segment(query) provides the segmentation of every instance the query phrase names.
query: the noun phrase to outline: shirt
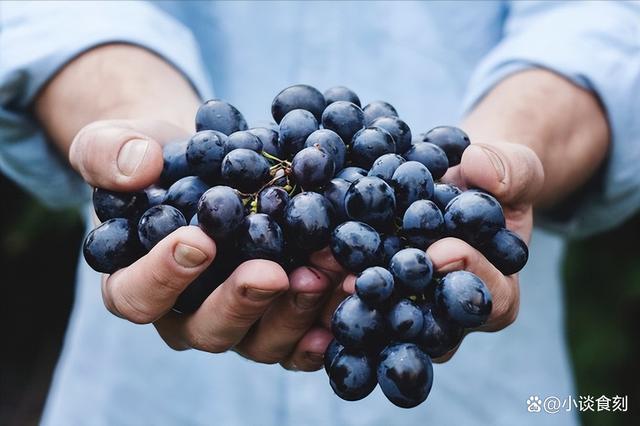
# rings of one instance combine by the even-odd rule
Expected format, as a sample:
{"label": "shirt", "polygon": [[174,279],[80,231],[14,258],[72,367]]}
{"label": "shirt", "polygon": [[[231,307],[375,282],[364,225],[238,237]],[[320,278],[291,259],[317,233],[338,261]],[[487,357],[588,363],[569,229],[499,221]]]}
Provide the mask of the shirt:
{"label": "shirt", "polygon": [[[605,107],[611,128],[613,144],[599,180],[564,221],[546,221],[569,235],[582,235],[612,226],[634,213],[640,203],[640,178],[633,167],[640,159],[640,125],[633,119],[640,106],[640,52],[639,3],[595,2],[221,2],[182,2],[137,2],[3,3],[0,15],[0,169],[50,205],[83,204],[83,183],[52,150],[28,110],[39,89],[67,62],[93,46],[114,41],[136,44],[157,53],[182,71],[203,98],[217,96],[237,105],[252,126],[270,120],[269,106],[276,91],[295,83],[307,83],[322,89],[341,83],[355,90],[365,104],[378,98],[390,101],[417,134],[439,124],[454,124],[500,80],[523,69],[545,67],[596,93]],[[46,425],[105,424],[130,425],[216,424],[305,425],[496,424],[576,424],[575,409],[552,414],[527,412],[526,400],[532,396],[562,398],[574,393],[564,334],[562,289],[558,271],[565,243],[556,235],[536,229],[530,248],[530,261],[521,274],[520,316],[514,325],[498,333],[469,334],[452,361],[434,367],[434,386],[426,403],[410,411],[393,407],[378,389],[363,401],[347,403],[333,395],[324,372],[295,373],[245,360],[233,353],[214,355],[193,351],[177,353],[165,346],[152,326],[136,326],[110,315],[101,304],[99,276],[80,261],[75,305],[43,419]]]}

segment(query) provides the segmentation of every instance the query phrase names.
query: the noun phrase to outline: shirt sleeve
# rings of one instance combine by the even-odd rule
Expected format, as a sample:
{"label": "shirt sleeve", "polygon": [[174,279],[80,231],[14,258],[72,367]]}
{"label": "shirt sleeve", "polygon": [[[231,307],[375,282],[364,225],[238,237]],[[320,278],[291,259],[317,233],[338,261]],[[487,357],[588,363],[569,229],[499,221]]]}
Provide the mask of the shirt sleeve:
{"label": "shirt sleeve", "polygon": [[31,106],[40,89],[67,63],[82,53],[101,44],[119,42],[141,46],[161,56],[186,76],[201,97],[210,97],[211,87],[201,62],[198,49],[192,33],[174,18],[147,2],[74,2],[6,2],[0,4],[0,170],[46,204],[53,207],[77,206],[87,199],[88,190],[78,175],[71,170],[67,163],[47,141],[44,133],[30,113]]}
{"label": "shirt sleeve", "polygon": [[606,162],[593,183],[559,211],[545,213],[536,218],[538,223],[570,236],[581,237],[615,226],[634,214],[640,206],[640,118],[640,3],[628,2],[527,2],[515,1],[510,4],[504,27],[503,39],[481,62],[473,75],[464,105],[465,112],[469,110],[495,85],[507,76],[525,69],[538,67],[551,70],[569,79],[578,85],[594,92],[599,98],[606,112],[611,131],[612,143]]}

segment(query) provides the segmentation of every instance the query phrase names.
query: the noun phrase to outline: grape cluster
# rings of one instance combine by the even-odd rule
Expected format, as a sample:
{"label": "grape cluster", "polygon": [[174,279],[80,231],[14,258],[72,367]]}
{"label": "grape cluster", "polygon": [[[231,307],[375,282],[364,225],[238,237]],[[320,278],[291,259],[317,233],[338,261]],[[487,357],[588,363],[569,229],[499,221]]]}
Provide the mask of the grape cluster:
{"label": "grape cluster", "polygon": [[280,263],[287,271],[306,263],[308,254],[329,246],[336,260],[350,273],[358,274],[355,283],[356,292],[341,303],[332,317],[333,340],[325,353],[325,367],[335,394],[346,400],[364,399],[378,384],[391,402],[401,407],[413,407],[426,400],[433,382],[432,358],[441,357],[459,344],[465,329],[481,326],[491,313],[492,297],[482,280],[468,271],[456,271],[437,277],[425,249],[437,240],[449,236],[460,238],[480,250],[504,275],[518,272],[528,260],[527,246],[516,234],[506,229],[502,207],[492,195],[477,189],[462,190],[450,184],[438,182],[450,167],[458,165],[470,140],[461,129],[442,125],[416,137],[391,104],[378,100],[363,107],[356,93],[340,85],[323,93],[308,85],[294,85],[278,93],[272,104],[273,126],[249,128],[242,114],[231,104],[214,98],[201,105],[196,114],[196,132],[190,139],[164,146],[164,168],[157,184],[138,192],[121,193],[95,188],[93,195],[94,209],[102,223],[87,236],[83,249],[86,262],[97,271],[110,274],[133,263],[180,226],[198,226],[217,243],[219,253],[208,269],[181,294],[173,309],[180,313],[192,313],[241,262],[251,259],[267,259]]}

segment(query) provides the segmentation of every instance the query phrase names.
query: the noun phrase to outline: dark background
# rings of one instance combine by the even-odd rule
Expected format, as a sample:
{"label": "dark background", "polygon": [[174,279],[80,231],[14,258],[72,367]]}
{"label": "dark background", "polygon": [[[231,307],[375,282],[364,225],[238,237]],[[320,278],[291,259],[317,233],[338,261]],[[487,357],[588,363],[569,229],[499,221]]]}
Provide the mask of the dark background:
{"label": "dark background", "polygon": [[[83,228],[78,212],[46,210],[5,178],[0,177],[0,194],[3,205],[0,209],[0,322],[2,329],[2,343],[0,353],[0,424],[10,426],[37,424],[62,341],[73,298],[73,283]],[[590,239],[571,243],[565,261],[564,274],[566,279],[567,331],[578,388],[577,395],[610,396],[629,395],[628,413],[583,413],[584,425],[635,425],[633,416],[640,408],[640,344],[637,329],[640,325],[640,215],[617,229]]]}

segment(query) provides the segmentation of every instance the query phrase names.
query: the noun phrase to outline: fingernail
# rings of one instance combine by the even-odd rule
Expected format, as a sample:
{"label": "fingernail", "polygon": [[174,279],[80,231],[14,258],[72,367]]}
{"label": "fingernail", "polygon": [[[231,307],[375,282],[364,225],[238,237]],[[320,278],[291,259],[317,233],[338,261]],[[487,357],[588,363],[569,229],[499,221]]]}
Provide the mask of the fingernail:
{"label": "fingernail", "polygon": [[295,303],[298,308],[306,310],[311,309],[315,307],[319,304],[322,294],[314,293],[300,293],[295,296]]}
{"label": "fingernail", "polygon": [[490,148],[484,145],[477,145],[483,152],[487,157],[495,170],[499,180],[501,183],[505,177],[505,167],[500,156],[494,151]]}
{"label": "fingernail", "polygon": [[177,263],[182,266],[186,268],[191,268],[196,267],[200,265],[206,261],[207,255],[200,250],[191,246],[181,243],[176,245],[174,252],[174,258]]}
{"label": "fingernail", "polygon": [[452,262],[443,266],[439,268],[438,269],[439,272],[450,272],[464,269],[464,261],[462,260],[459,260]]}
{"label": "fingernail", "polygon": [[265,290],[250,288],[246,288],[245,293],[247,298],[253,301],[259,302],[267,300],[272,298],[278,293],[273,291]]}
{"label": "fingernail", "polygon": [[324,360],[324,354],[319,353],[307,352],[306,351],[306,355],[309,360],[316,364],[321,364]]}
{"label": "fingernail", "polygon": [[118,167],[121,173],[127,176],[131,176],[143,161],[149,145],[149,141],[140,139],[133,139],[126,143],[121,149],[118,155],[117,162]]}

